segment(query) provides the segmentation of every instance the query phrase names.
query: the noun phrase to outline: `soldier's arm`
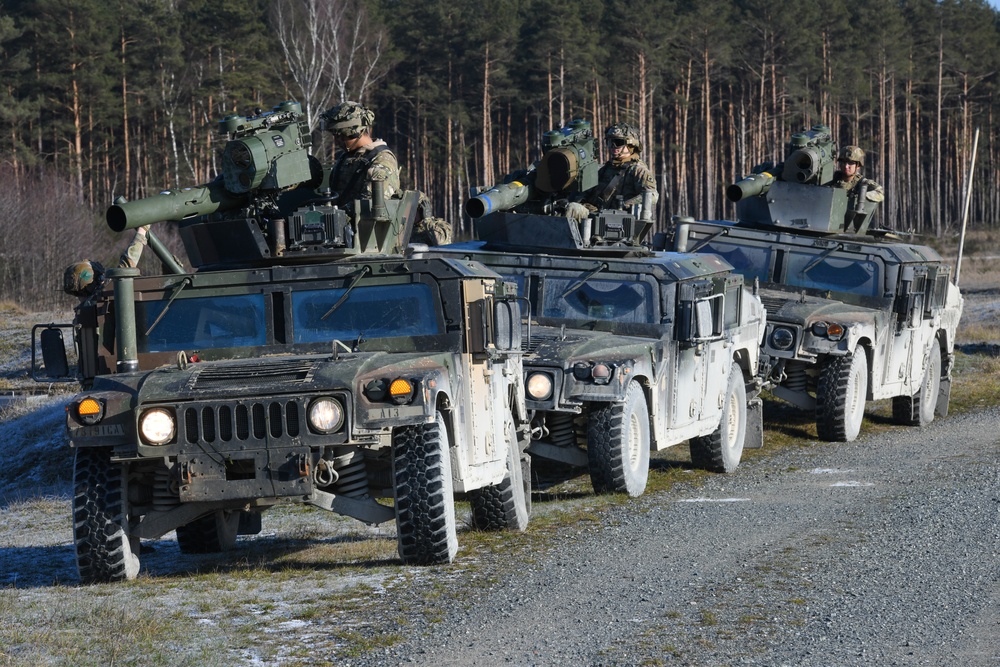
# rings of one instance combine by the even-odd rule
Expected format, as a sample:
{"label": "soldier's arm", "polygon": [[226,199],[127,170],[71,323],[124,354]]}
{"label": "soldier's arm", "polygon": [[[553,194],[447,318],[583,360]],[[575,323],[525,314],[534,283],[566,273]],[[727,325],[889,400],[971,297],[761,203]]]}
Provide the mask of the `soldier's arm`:
{"label": "soldier's arm", "polygon": [[882,202],[884,199],[884,189],[880,184],[871,179],[865,179],[863,181],[866,186],[867,184],[866,199],[874,202]]}

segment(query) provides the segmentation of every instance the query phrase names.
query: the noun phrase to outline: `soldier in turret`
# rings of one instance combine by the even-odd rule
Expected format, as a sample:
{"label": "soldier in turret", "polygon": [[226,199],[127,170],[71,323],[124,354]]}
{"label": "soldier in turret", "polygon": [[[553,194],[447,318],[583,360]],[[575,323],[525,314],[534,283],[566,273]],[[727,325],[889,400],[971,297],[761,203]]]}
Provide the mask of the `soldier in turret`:
{"label": "soldier in turret", "polygon": [[873,180],[863,176],[865,153],[859,146],[847,145],[840,149],[837,160],[838,168],[834,175],[832,186],[837,188],[846,189],[850,195],[856,195],[862,186],[866,187],[866,200],[877,203],[884,201],[884,194],[883,187]]}
{"label": "soldier in turret", "polygon": [[598,185],[584,193],[581,202],[573,202],[567,208],[567,217],[579,219],[585,218],[590,212],[605,208],[623,206],[641,205],[640,220],[652,221],[658,199],[658,193],[652,171],[640,157],[642,146],[638,129],[627,123],[617,123],[606,128],[605,139],[610,157],[600,169]]}
{"label": "soldier in turret", "polygon": [[345,101],[322,114],[324,128],[333,134],[341,150],[334,163],[329,181],[331,190],[338,195],[338,200],[341,204],[360,199],[370,199],[372,195],[371,182],[382,181],[386,184],[384,191],[387,198],[400,190],[399,171],[396,157],[382,139],[372,139],[371,129],[375,119],[374,112],[357,102]]}

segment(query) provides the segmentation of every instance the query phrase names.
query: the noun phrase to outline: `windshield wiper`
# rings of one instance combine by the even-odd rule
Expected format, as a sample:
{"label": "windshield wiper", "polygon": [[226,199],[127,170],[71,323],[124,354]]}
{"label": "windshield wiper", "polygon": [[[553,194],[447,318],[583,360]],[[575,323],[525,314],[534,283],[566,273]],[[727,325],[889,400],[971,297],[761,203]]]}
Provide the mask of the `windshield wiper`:
{"label": "windshield wiper", "polygon": [[710,243],[720,236],[724,235],[728,235],[729,231],[728,229],[723,229],[701,240],[692,248],[685,251],[689,253],[695,253],[704,246]]}
{"label": "windshield wiper", "polygon": [[577,282],[568,288],[560,295],[560,299],[563,299],[584,285],[594,276],[602,271],[606,270],[610,267],[607,263],[601,262],[598,266]]}
{"label": "windshield wiper", "polygon": [[364,276],[371,272],[371,267],[366,265],[362,267],[349,284],[340,298],[320,319],[321,321],[326,319],[338,308],[344,303],[350,294]]}
{"label": "windshield wiper", "polygon": [[149,327],[145,334],[148,338],[149,335],[163,318],[176,298],[185,287],[192,284],[192,280],[190,276],[184,278],[176,285],[176,289],[158,316]]}
{"label": "windshield wiper", "polygon": [[829,248],[818,256],[805,267],[803,268],[801,273],[804,274],[824,260],[834,252],[843,248],[843,244],[837,242],[837,244]]}

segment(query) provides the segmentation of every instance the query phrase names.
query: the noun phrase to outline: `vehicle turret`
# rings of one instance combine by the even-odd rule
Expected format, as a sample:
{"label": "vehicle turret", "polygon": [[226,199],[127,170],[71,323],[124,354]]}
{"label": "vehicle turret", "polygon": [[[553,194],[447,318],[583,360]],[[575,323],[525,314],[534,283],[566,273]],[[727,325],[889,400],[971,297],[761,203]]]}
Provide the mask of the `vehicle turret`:
{"label": "vehicle turret", "polygon": [[727,187],[726,197],[737,204],[737,223],[744,226],[789,228],[793,230],[823,234],[844,233],[866,233],[877,204],[867,199],[863,187],[854,193],[834,186],[836,145],[832,140],[829,127],[815,124],[809,131],[793,134],[785,146],[785,158],[780,164],[764,163],[756,166],[751,174]]}
{"label": "vehicle turret", "polygon": [[493,186],[474,188],[464,209],[471,218],[479,218],[497,211],[546,214],[553,213],[558,202],[574,194],[584,192],[597,185],[600,166],[597,160],[596,147],[591,122],[577,118],[565,127],[546,132],[543,136],[542,146],[543,154],[540,160],[528,168],[512,172],[504,177],[501,183]]}
{"label": "vehicle turret", "polygon": [[234,267],[322,261],[367,254],[384,255],[401,254],[409,237],[419,202],[419,193],[406,191],[386,200],[381,182],[373,184],[372,200],[341,201],[329,187],[330,170],[307,152],[312,142],[307,123],[298,102],[285,101],[267,113],[256,110],[252,116],[229,115],[220,121],[219,130],[228,139],[222,154],[222,173],[205,185],[171,190],[130,202],[119,196],[105,214],[109,227],[117,232],[167,221],[175,221],[194,268]]}
{"label": "vehicle turret", "polygon": [[570,219],[564,213],[567,202],[598,185],[599,165],[591,122],[577,118],[565,127],[545,132],[542,141],[542,158],[528,168],[508,173],[501,183],[488,188],[475,188],[465,206],[466,213],[474,220],[475,237],[494,249],[515,252],[550,252],[564,254],[600,254],[623,255],[649,252],[641,243],[652,224],[638,219],[635,211],[611,207],[593,212],[583,220]]}

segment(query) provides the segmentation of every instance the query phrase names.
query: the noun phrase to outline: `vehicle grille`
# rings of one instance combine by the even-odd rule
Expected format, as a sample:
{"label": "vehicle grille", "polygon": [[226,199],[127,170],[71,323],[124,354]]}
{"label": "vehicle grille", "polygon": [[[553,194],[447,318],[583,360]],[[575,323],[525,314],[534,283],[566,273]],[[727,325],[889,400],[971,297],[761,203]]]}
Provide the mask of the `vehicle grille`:
{"label": "vehicle grille", "polygon": [[583,339],[581,337],[570,335],[563,335],[556,333],[536,334],[533,332],[529,340],[522,342],[522,349],[528,353],[536,352],[539,346],[545,342],[562,341],[576,342]]}
{"label": "vehicle grille", "polygon": [[783,296],[785,295],[780,296],[772,294],[766,294],[762,292],[759,295],[762,302],[768,313],[771,314],[778,312],[783,306],[796,297]]}
{"label": "vehicle grille", "polygon": [[304,413],[303,407],[295,400],[229,404],[189,406],[182,409],[183,434],[187,443],[205,442],[209,443],[253,440],[262,441],[269,438],[297,437],[300,431],[301,417]]}
{"label": "vehicle grille", "polygon": [[217,365],[207,366],[193,376],[190,389],[224,389],[245,387],[276,386],[302,383],[311,380],[313,368],[313,362],[296,360],[269,363],[265,364],[256,363],[252,365]]}

